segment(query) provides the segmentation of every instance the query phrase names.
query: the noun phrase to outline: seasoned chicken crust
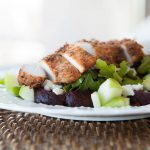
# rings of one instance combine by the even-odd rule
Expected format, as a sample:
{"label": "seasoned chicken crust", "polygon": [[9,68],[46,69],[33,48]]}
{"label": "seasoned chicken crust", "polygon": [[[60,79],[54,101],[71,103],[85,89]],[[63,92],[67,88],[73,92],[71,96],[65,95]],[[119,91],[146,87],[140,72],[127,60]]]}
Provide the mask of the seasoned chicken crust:
{"label": "seasoned chicken crust", "polygon": [[75,45],[71,44],[73,45],[66,45],[64,49],[61,51],[59,51],[62,56],[64,57],[72,64],[82,73],[94,65],[96,61],[96,57],[94,57],[94,56],[90,54],[85,50],[79,46]]}
{"label": "seasoned chicken crust", "polygon": [[30,74],[26,72],[21,68],[18,75],[18,83],[21,85],[25,85],[30,87],[31,88],[35,88],[40,87],[43,83],[45,81],[46,77],[35,76]]}
{"label": "seasoned chicken crust", "polygon": [[[45,71],[49,74],[50,78],[52,77],[50,76],[54,76],[52,80],[54,81],[52,82],[59,83],[69,83],[74,81],[78,79],[81,75],[79,71],[69,62],[62,56],[60,54],[54,53],[56,54],[49,55],[42,60],[42,64],[44,63],[51,71],[48,73],[48,71]],[[44,66],[43,68],[45,68]]]}

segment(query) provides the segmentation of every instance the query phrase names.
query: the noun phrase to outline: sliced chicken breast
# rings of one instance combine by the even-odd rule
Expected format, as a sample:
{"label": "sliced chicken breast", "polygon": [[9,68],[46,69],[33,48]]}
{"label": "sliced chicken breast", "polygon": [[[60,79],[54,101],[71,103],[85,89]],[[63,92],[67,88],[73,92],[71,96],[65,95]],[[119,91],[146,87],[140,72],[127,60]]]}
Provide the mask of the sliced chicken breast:
{"label": "sliced chicken breast", "polygon": [[43,69],[43,71],[40,67],[38,68],[32,65],[23,66],[20,70],[18,77],[18,82],[22,85],[27,85],[31,87],[37,87],[41,85],[44,81],[46,78],[45,72],[46,72],[49,79],[58,84],[65,83],[70,83],[75,81],[82,75],[80,74],[84,72],[95,65],[96,61],[96,59],[100,58],[110,64],[114,64],[119,67],[120,62],[124,60],[127,60],[131,65],[139,61],[144,55],[142,49],[143,47],[133,40],[127,39],[123,39],[125,40],[119,41],[115,40],[106,42],[101,42],[94,40],[89,41],[85,40],[80,41],[74,44],[67,44],[63,47],[59,49],[55,54],[49,55],[42,60],[40,64]]}
{"label": "sliced chicken breast", "polygon": [[125,59],[124,55],[121,48],[120,49],[120,45],[119,42],[115,41],[117,42],[111,42],[113,41],[108,42],[104,42],[92,41],[92,44],[96,52],[97,59],[98,58],[99,58],[105,61],[110,64],[114,64],[118,66],[121,61]]}
{"label": "sliced chicken breast", "polygon": [[49,77],[49,79],[50,79],[55,83],[70,83],[78,79],[81,75],[79,71],[68,61],[62,56],[60,54],[54,53],[56,54],[49,55],[42,60],[41,62],[41,66],[46,72]]}
{"label": "sliced chicken breast", "polygon": [[135,41],[130,39],[125,39],[121,41],[121,47],[126,58],[128,62],[132,65],[137,62],[141,60],[144,55],[143,50],[142,51],[143,47]]}
{"label": "sliced chicken breast", "polygon": [[60,50],[59,53],[65,58],[73,65],[82,73],[94,65],[96,61],[96,57],[87,52],[87,51],[79,46],[75,45],[77,44],[74,44],[70,45],[66,45],[63,50]]}
{"label": "sliced chicken breast", "polygon": [[140,60],[144,55],[143,51],[142,50],[143,47],[139,44],[133,40],[129,39],[125,39],[121,41],[116,40],[108,41],[109,42],[104,42],[92,41],[92,44],[94,48],[96,51],[96,55],[99,59],[100,58],[110,64],[116,64],[118,66],[121,61],[125,60],[129,62],[132,65]]}
{"label": "sliced chicken breast", "polygon": [[95,49],[90,41],[85,40],[81,40],[81,41],[75,43],[75,45],[83,49],[88,53],[96,57],[96,53]]}
{"label": "sliced chicken breast", "polygon": [[29,86],[32,88],[40,87],[45,80],[46,78],[46,74],[42,68],[37,64],[31,64],[29,65],[23,65],[20,70],[18,76],[18,81],[20,85],[24,85]]}

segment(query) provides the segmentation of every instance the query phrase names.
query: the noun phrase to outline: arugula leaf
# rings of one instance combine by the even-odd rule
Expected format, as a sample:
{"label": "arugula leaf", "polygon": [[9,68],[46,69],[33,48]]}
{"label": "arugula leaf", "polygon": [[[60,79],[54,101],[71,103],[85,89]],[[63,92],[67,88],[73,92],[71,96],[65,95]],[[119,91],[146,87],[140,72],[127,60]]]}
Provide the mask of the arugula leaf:
{"label": "arugula leaf", "polygon": [[125,71],[126,73],[126,63],[124,62],[120,64],[121,67],[117,73],[117,69],[115,65],[113,64],[108,65],[105,61],[98,59],[96,62],[96,68],[100,69],[99,70],[99,74],[97,75],[101,78],[106,78],[104,79],[113,78],[116,80],[121,83],[122,79],[121,74],[123,77],[124,73]]}
{"label": "arugula leaf", "polygon": [[73,83],[65,85],[64,85],[63,89],[67,92],[71,91],[79,87],[82,83],[84,79],[84,75],[82,76],[78,79],[78,80]]}
{"label": "arugula leaf", "polygon": [[150,55],[148,56],[146,56],[142,59],[141,64],[138,68],[138,70],[137,68],[138,73],[143,74],[150,73]]}
{"label": "arugula leaf", "polygon": [[99,70],[99,74],[97,75],[101,78],[104,78],[105,80],[109,78],[112,78],[119,82],[121,84],[132,84],[141,83],[141,79],[140,78],[136,76],[136,71],[134,69],[130,68],[129,67],[126,61],[122,61],[120,64],[120,68],[116,68],[116,66],[112,64],[108,65],[105,61],[98,59],[96,62],[96,66]]}
{"label": "arugula leaf", "polygon": [[113,78],[119,82],[120,84],[122,81],[122,77],[118,74],[120,73],[114,72],[113,77]]}
{"label": "arugula leaf", "polygon": [[72,87],[72,85],[70,84],[66,84],[68,85],[64,85],[63,88],[65,92],[67,92],[71,91]]}
{"label": "arugula leaf", "polygon": [[[98,90],[98,89],[100,85],[104,80],[100,80],[102,79],[98,80],[98,78],[97,80],[98,76],[95,71],[91,70],[90,70],[85,73],[76,81],[74,83],[68,84],[63,87],[66,92],[68,92],[74,90],[90,90],[95,91],[93,90]],[[96,82],[95,80],[96,79]]]}
{"label": "arugula leaf", "polygon": [[96,62],[96,68],[99,69],[99,73],[98,76],[101,77],[108,78],[112,78],[114,73],[116,70],[116,66],[112,64],[109,65],[108,66],[106,62],[100,59],[99,58]]}
{"label": "arugula leaf", "polygon": [[98,90],[98,89],[100,85],[103,81],[102,80],[94,81],[91,74],[88,72],[85,77],[85,80],[84,81],[79,88],[81,90],[88,90],[88,89],[93,91]]}
{"label": "arugula leaf", "polygon": [[89,84],[91,76],[88,72],[87,74],[84,75],[84,83],[83,81],[79,88],[81,90],[87,90],[89,88]]}
{"label": "arugula leaf", "polygon": [[90,90],[94,91],[98,90],[99,87],[106,79],[111,78],[115,79],[117,81],[122,85],[129,84],[133,84],[142,83],[142,79],[139,78],[141,77],[136,76],[136,70],[133,69],[129,67],[127,62],[126,61],[122,61],[120,64],[120,68],[118,68],[113,64],[108,64],[104,61],[100,59],[97,59],[96,64],[96,69],[91,69],[86,72],[76,81],[70,84],[64,85],[64,90],[67,92],[74,90]]}
{"label": "arugula leaf", "polygon": [[96,64],[96,68],[99,69],[104,69],[108,66],[106,62],[100,59],[97,59]]}
{"label": "arugula leaf", "polygon": [[98,74],[98,70],[89,70],[88,72],[91,74],[93,79],[96,80],[97,80]]}
{"label": "arugula leaf", "polygon": [[127,74],[128,70],[127,62],[126,61],[122,61],[120,64],[120,69],[119,67],[118,74],[122,77],[123,77]]}
{"label": "arugula leaf", "polygon": [[123,79],[122,85],[133,84],[135,84],[142,83],[142,79],[141,79],[137,77],[137,79],[133,79],[126,77]]}

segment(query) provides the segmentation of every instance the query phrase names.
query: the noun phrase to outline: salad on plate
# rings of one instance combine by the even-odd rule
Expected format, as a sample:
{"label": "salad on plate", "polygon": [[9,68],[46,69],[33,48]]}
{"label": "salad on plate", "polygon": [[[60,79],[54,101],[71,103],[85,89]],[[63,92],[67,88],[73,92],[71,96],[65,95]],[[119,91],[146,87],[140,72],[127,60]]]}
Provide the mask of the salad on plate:
{"label": "salad on plate", "polygon": [[73,44],[66,44],[54,53],[47,56],[40,61],[36,64],[26,64],[21,67],[17,75],[8,73],[3,77],[1,78],[0,83],[6,89],[7,93],[16,97],[21,98],[17,100],[35,103],[41,103],[47,105],[60,105],[70,107],[78,107],[82,106],[87,107],[94,107],[98,108],[103,107],[117,107],[140,106],[150,104],[150,55],[144,55],[143,47],[138,43],[134,40],[128,39],[124,39],[122,40],[114,40],[106,42],[102,42],[95,40],[82,40],[77,42]]}

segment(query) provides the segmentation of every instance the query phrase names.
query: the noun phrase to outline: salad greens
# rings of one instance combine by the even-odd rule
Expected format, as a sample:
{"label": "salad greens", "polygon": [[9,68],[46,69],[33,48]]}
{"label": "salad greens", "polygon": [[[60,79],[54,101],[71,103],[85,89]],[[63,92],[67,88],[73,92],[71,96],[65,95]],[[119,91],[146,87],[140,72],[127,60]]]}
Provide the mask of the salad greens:
{"label": "salad greens", "polygon": [[120,64],[120,67],[118,68],[113,64],[108,65],[105,61],[98,59],[96,63],[96,68],[99,69],[99,73],[98,76],[104,78],[105,80],[109,78],[112,78],[119,82],[121,85],[128,84],[135,84],[140,83],[143,81],[137,76],[136,75],[136,71],[129,67],[126,61],[122,61]]}
{"label": "salad greens", "polygon": [[127,62],[126,61],[122,61],[119,66],[121,67],[117,68],[114,64],[108,64],[104,61],[100,59],[97,59],[96,64],[96,69],[93,69],[89,70],[82,75],[78,80],[70,84],[68,84],[64,85],[64,90],[67,92],[75,90],[88,90],[97,91],[99,87],[103,82],[109,78],[115,79],[117,81],[122,85],[129,84],[133,84],[142,83],[142,79],[140,77],[136,76],[136,72],[134,69],[130,68]]}
{"label": "salad greens", "polygon": [[149,55],[147,56],[146,56],[142,59],[141,64],[138,68],[138,70],[137,68],[138,73],[143,74],[150,73],[150,55]]}
{"label": "salad greens", "polygon": [[95,91],[99,88],[100,84],[105,80],[101,79],[98,79],[98,75],[96,71],[92,70],[90,70],[88,71],[81,76],[78,80],[73,83],[65,85],[63,86],[65,87],[63,87],[66,92],[72,91],[77,89],[79,90],[83,90],[81,91],[85,90],[89,90],[87,89],[94,91]]}

